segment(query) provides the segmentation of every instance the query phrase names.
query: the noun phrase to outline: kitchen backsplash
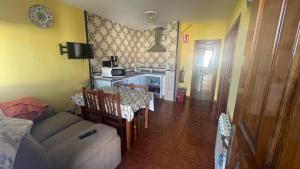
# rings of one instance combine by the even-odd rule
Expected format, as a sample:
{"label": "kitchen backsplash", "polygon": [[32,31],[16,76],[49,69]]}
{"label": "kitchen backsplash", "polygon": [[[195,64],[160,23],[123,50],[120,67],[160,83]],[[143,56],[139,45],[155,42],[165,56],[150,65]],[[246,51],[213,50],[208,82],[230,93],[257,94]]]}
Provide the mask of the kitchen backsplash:
{"label": "kitchen backsplash", "polygon": [[108,60],[110,56],[115,55],[119,57],[119,66],[126,68],[130,68],[134,64],[138,64],[144,67],[163,68],[166,63],[171,67],[171,69],[175,69],[176,59],[177,42],[178,26],[178,22],[175,21],[169,22],[163,34],[162,43],[166,48],[166,52],[146,52],[154,43],[154,30],[144,30],[142,31],[133,29],[97,15],[92,13],[88,13],[88,27],[89,43],[94,44],[94,52],[95,58],[91,62],[92,67],[95,72],[99,72],[101,69],[103,60]]}

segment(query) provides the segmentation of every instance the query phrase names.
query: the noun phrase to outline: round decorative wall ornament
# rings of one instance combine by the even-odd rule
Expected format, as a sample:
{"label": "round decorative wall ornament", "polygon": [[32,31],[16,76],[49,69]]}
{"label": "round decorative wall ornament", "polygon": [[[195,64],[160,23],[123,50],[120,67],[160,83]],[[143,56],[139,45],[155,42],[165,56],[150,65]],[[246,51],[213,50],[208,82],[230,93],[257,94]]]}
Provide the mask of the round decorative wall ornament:
{"label": "round decorative wall ornament", "polygon": [[29,17],[32,23],[41,28],[46,29],[51,28],[53,25],[54,21],[54,17],[50,10],[45,7],[46,6],[40,5],[34,5],[30,7],[29,12]]}

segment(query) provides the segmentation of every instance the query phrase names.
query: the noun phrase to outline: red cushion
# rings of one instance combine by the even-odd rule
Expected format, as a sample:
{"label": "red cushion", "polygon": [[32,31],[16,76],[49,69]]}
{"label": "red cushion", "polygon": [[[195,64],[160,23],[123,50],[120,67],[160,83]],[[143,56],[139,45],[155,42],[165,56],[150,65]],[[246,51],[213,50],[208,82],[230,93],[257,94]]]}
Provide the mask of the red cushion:
{"label": "red cushion", "polygon": [[3,111],[5,115],[9,117],[13,117],[31,120],[33,120],[39,117],[45,109],[47,106],[48,105],[34,98],[30,97],[25,97],[25,98],[14,100],[4,103],[0,104],[0,107]]}
{"label": "red cushion", "polygon": [[44,103],[35,98],[31,97],[24,97],[24,98],[13,100],[5,103],[1,103],[0,106],[1,109],[5,110],[13,106],[20,104],[32,105],[38,107],[45,107],[48,105]]}

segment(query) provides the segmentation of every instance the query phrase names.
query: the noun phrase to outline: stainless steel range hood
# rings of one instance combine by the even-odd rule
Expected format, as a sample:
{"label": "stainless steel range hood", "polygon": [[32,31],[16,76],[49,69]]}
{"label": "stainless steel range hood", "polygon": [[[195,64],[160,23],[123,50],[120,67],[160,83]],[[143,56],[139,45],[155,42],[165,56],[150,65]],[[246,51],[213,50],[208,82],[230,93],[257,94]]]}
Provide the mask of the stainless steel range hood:
{"label": "stainless steel range hood", "polygon": [[155,33],[155,42],[154,46],[153,46],[147,51],[150,52],[166,52],[166,48],[161,44],[163,33],[163,29],[165,28],[161,27],[157,27],[154,29]]}

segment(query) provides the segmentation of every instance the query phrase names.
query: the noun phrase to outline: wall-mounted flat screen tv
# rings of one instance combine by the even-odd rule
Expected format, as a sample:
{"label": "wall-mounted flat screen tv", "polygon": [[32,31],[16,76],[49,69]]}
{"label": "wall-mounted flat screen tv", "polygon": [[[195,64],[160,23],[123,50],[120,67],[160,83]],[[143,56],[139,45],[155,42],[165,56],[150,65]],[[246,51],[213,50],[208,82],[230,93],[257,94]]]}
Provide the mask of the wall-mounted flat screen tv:
{"label": "wall-mounted flat screen tv", "polygon": [[71,59],[93,59],[94,57],[93,52],[93,48],[92,44],[80,43],[71,42],[67,42],[68,58]]}

